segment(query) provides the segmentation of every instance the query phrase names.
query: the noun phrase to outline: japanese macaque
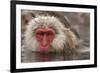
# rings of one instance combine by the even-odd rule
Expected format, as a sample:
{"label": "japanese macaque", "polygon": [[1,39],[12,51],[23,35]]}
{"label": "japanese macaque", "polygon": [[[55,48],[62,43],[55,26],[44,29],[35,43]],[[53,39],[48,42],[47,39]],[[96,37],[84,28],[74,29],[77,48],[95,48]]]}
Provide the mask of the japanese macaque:
{"label": "japanese macaque", "polygon": [[[22,27],[24,30],[24,48],[33,52],[38,52],[46,54],[52,52],[50,53],[56,52],[63,53],[64,57],[67,59],[78,59],[80,55],[81,51],[80,49],[80,45],[83,46],[80,43],[80,38],[77,32],[76,31],[71,25],[68,19],[62,14],[55,12],[43,11],[45,12],[40,11],[42,12],[35,12],[30,11],[26,17],[24,15],[24,21],[22,23],[27,25],[24,25],[24,28]],[[24,11],[23,13],[25,13]]]}

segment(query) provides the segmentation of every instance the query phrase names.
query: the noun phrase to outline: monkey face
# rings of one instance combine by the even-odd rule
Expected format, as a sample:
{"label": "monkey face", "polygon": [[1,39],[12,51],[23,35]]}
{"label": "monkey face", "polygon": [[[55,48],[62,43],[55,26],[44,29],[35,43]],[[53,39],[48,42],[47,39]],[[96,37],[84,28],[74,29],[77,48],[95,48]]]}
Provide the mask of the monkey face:
{"label": "monkey face", "polygon": [[55,31],[51,28],[43,28],[45,29],[41,28],[39,28],[34,32],[36,32],[35,36],[37,41],[39,42],[39,47],[40,51],[48,51],[48,49],[50,49],[51,44],[54,39],[55,35]]}

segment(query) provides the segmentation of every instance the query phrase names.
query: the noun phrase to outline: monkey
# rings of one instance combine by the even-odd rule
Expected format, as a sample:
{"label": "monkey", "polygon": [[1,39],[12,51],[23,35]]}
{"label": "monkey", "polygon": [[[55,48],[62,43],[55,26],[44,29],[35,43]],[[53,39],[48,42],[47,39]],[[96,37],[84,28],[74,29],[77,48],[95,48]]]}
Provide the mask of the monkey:
{"label": "monkey", "polygon": [[[27,17],[26,15],[26,17],[22,15],[24,19],[24,21],[26,23],[22,23],[25,24],[24,34],[24,42],[23,40],[24,47],[26,50],[27,51],[31,51],[25,55],[30,55],[29,57],[33,57],[34,55],[36,60],[37,58],[36,57],[39,57],[37,55],[45,57],[45,58],[42,59],[42,61],[50,61],[48,57],[47,59],[47,56],[52,57],[55,55],[60,54],[64,56],[63,59],[64,60],[70,60],[79,59],[81,51],[80,46],[82,46],[81,41],[79,35],[75,29],[71,26],[71,22],[69,21],[67,17],[66,17],[62,14],[57,12],[49,11],[29,11],[28,15],[26,10]],[[40,54],[31,54],[31,55],[30,54],[30,52],[35,52]],[[58,57],[62,59],[60,56]],[[49,54],[53,53],[52,54],[52,55]],[[40,58],[38,58],[39,59],[40,61]]]}

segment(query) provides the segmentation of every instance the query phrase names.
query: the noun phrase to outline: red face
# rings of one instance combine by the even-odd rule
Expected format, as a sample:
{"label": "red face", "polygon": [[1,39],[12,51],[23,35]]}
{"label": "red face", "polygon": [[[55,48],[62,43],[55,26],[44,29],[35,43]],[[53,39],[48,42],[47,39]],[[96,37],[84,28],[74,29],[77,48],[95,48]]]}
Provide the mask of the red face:
{"label": "red face", "polygon": [[39,43],[39,47],[40,51],[48,51],[53,40],[55,36],[55,31],[51,28],[46,28],[42,29],[44,28],[40,28],[35,31],[36,33],[36,38]]}

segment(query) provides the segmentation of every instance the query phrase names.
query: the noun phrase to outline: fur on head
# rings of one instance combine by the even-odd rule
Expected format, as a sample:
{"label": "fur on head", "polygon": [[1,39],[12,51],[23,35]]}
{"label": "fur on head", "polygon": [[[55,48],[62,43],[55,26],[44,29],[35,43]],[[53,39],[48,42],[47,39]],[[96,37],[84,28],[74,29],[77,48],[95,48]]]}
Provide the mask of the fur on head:
{"label": "fur on head", "polygon": [[77,37],[74,32],[72,32],[70,28],[66,27],[65,26],[60,20],[59,22],[59,19],[57,17],[53,16],[39,16],[35,18],[34,17],[31,21],[30,20],[26,29],[27,31],[26,30],[24,37],[25,35],[25,44],[27,48],[33,51],[39,51],[38,47],[39,45],[35,37],[35,30],[39,28],[46,28],[50,27],[55,30],[56,34],[56,35],[51,45],[52,48],[56,50],[57,50],[72,49],[77,47],[78,43],[78,41]]}

